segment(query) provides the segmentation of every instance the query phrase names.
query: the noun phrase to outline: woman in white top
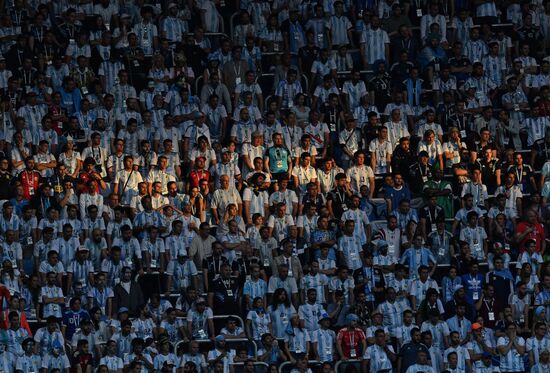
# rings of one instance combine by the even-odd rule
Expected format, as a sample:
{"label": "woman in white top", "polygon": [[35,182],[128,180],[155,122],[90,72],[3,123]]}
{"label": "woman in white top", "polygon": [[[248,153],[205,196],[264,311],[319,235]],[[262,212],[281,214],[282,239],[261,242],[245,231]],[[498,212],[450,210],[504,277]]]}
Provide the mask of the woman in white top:
{"label": "woman in white top", "polygon": [[67,175],[71,176],[71,177],[76,179],[78,177],[82,162],[80,153],[74,150],[74,143],[72,137],[68,136],[66,144],[63,151],[59,156],[59,162],[65,165],[67,171]]}
{"label": "woman in white top", "polygon": [[290,109],[295,115],[299,126],[303,128],[308,123],[309,119],[310,112],[310,108],[306,106],[306,97],[302,92],[295,97],[295,105]]}

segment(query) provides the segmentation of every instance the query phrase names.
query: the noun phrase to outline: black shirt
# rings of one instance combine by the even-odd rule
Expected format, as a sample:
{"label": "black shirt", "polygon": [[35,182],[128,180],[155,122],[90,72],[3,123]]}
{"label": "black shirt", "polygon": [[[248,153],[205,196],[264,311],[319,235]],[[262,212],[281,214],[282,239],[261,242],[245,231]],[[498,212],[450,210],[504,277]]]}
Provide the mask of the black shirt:
{"label": "black shirt", "polygon": [[327,123],[330,132],[335,132],[338,134],[343,128],[343,124],[340,123],[340,113],[342,112],[342,108],[338,105],[335,107],[333,107],[326,102],[321,108],[321,112],[324,116],[324,122]]}
{"label": "black shirt", "polygon": [[210,293],[214,293],[213,310],[214,314],[220,315],[221,314],[235,314],[238,310],[238,286],[237,279],[233,278],[223,280],[220,276],[217,279],[213,281]]}
{"label": "black shirt", "polygon": [[445,218],[445,214],[442,207],[437,205],[433,208],[427,205],[420,210],[420,218],[426,219],[426,235],[432,232],[431,225],[436,223],[441,217]]}
{"label": "black shirt", "polygon": [[206,269],[208,270],[208,277],[209,287],[211,287],[214,280],[220,273],[221,266],[225,263],[229,263],[228,259],[223,256],[218,257],[220,258],[215,258],[213,255],[203,259],[202,266],[203,270]]}
{"label": "black shirt", "polygon": [[411,341],[411,342],[405,344],[400,350],[399,355],[402,359],[401,369],[401,373],[406,372],[408,368],[416,363],[417,357],[417,353],[420,351],[424,351],[429,358],[430,354],[428,348],[424,344]]}
{"label": "black shirt", "polygon": [[342,215],[348,208],[347,204],[348,200],[345,190],[341,190],[335,187],[328,195],[326,199],[332,201],[332,210],[334,215],[336,219],[340,220]]}
{"label": "black shirt", "polygon": [[536,140],[532,146],[532,148],[536,153],[535,166],[534,164],[535,169],[541,169],[546,161],[550,160],[550,142],[546,142],[544,138]]}
{"label": "black shirt", "polygon": [[305,206],[311,205],[315,205],[317,207],[317,211],[318,211],[326,204],[326,200],[323,195],[319,193],[314,197],[308,192],[306,192],[302,197],[301,204]]}
{"label": "black shirt", "polygon": [[305,71],[309,77],[311,74],[311,68],[314,62],[318,57],[320,53],[320,48],[313,44],[312,46],[308,45],[301,47],[298,51],[298,55],[302,63],[302,66],[304,73]]}
{"label": "black shirt", "polygon": [[477,166],[481,169],[482,179],[483,183],[487,186],[488,193],[492,195],[497,187],[496,175],[496,171],[500,169],[499,161],[495,159],[488,161],[485,159],[477,159],[476,162]]}
{"label": "black shirt", "polygon": [[530,47],[529,54],[532,57],[536,57],[537,52],[539,48],[539,42],[542,38],[539,28],[534,26],[529,27],[525,27],[525,26],[517,30],[517,35],[519,40],[527,43]]}
{"label": "black shirt", "polygon": [[403,82],[409,77],[411,69],[412,69],[413,65],[412,63],[408,61],[404,63],[396,63],[391,66],[390,71],[392,78],[392,87],[396,88],[403,89]]}
{"label": "black shirt", "polygon": [[475,260],[474,256],[469,259],[461,255],[455,255],[451,260],[451,265],[457,267],[457,272],[459,276],[466,275],[469,271],[469,267],[471,262]]}
{"label": "black shirt", "polygon": [[[450,58],[448,62],[451,67],[460,68],[464,67],[469,66],[471,65],[471,61],[465,56],[460,56],[462,57],[454,57]],[[465,72],[457,72],[452,74],[457,78],[457,86],[459,86],[463,83],[469,78],[469,74]]]}
{"label": "black shirt", "polygon": [[413,157],[411,151],[405,151],[399,144],[395,149],[393,153],[391,162],[392,170],[398,171],[407,181],[408,178],[409,170],[413,161]]}
{"label": "black shirt", "polygon": [[8,200],[13,197],[13,191],[10,187],[12,179],[12,178],[9,172],[0,172],[0,199],[4,200]]}
{"label": "black shirt", "polygon": [[409,179],[407,180],[410,188],[413,192],[418,194],[422,192],[422,189],[425,182],[432,179],[432,173],[429,165],[424,166],[418,163],[418,162],[409,167]]}
{"label": "black shirt", "polygon": [[[464,113],[458,113],[456,112],[448,117],[446,124],[447,124],[447,128],[454,127],[458,128],[460,132],[465,130],[467,135],[471,129],[471,115]],[[461,133],[461,137],[464,137],[462,132]]]}
{"label": "black shirt", "polygon": [[244,286],[244,284],[251,271],[250,267],[253,263],[257,265],[262,269],[263,265],[258,257],[242,257],[232,262],[232,270],[239,273],[238,281],[240,286]]}
{"label": "black shirt", "polygon": [[383,76],[377,75],[369,81],[368,86],[369,91],[376,91],[375,100],[375,105],[378,109],[379,112],[383,112],[386,106],[391,100],[390,92],[391,78],[386,72]]}

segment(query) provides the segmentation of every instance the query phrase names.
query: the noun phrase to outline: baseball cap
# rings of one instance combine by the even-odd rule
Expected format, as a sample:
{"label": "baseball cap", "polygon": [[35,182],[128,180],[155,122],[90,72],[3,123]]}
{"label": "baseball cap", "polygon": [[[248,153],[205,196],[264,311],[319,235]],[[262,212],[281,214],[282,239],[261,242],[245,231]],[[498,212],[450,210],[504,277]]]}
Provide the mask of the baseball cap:
{"label": "baseball cap", "polygon": [[477,330],[482,328],[481,324],[477,323],[473,323],[471,327],[472,330]]}
{"label": "baseball cap", "polygon": [[320,323],[326,320],[331,321],[332,321],[332,320],[327,313],[326,313],[322,314],[322,315],[318,321],[318,324],[322,324]]}
{"label": "baseball cap", "polygon": [[359,319],[359,318],[356,314],[352,313],[351,313],[346,316],[346,323],[350,323],[352,321],[358,321]]}

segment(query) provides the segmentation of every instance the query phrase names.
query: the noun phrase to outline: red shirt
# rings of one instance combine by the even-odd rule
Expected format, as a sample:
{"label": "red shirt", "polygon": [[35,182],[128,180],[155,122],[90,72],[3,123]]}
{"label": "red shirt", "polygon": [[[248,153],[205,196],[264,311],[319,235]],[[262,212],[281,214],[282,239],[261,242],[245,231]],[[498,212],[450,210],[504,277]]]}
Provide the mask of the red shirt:
{"label": "red shirt", "polygon": [[[361,358],[362,341],[367,339],[362,329],[356,328],[352,331],[347,327],[341,329],[338,333],[337,337],[337,341],[341,344],[343,355],[347,358],[357,359]],[[352,358],[350,352],[352,348],[355,350],[355,356]]]}
{"label": "red shirt", "polygon": [[0,285],[0,311],[4,312],[3,311],[3,305],[10,302],[11,296],[8,288],[2,285]]}
{"label": "red shirt", "polygon": [[[87,193],[88,191],[87,184],[90,180],[94,180],[91,174],[95,174],[99,175],[98,173],[94,172],[88,173],[86,172],[82,172],[79,175],[81,185],[82,183],[82,188],[81,193]],[[96,182],[96,193],[99,193],[99,183]]]}
{"label": "red shirt", "polygon": [[[26,318],[26,314],[23,312],[18,311],[20,318],[20,327],[26,329],[30,336],[32,336],[32,332]],[[4,310],[3,313],[4,319],[2,325],[2,329],[8,330],[9,326],[9,321],[8,316],[11,311],[7,310]]]}
{"label": "red shirt", "polygon": [[[60,106],[53,104],[49,106],[49,110],[48,110],[50,115],[55,116],[62,115],[64,111]],[[59,135],[63,134],[61,132],[62,125],[63,127],[63,122],[59,121],[52,121],[52,127],[57,134]]]}
{"label": "red shirt", "polygon": [[41,176],[39,172],[35,171],[28,171],[25,169],[19,174],[19,178],[21,182],[23,189],[23,197],[29,201],[34,195],[38,193],[38,191],[40,184],[40,178]]}
{"label": "red shirt", "polygon": [[75,373],[79,370],[76,369],[79,364],[81,368],[80,372],[85,372],[88,366],[91,365],[92,361],[92,356],[90,353],[86,354],[81,354],[77,352],[74,356],[73,361],[73,366],[70,371]]}
{"label": "red shirt", "polygon": [[520,222],[517,226],[516,230],[518,234],[522,234],[524,232],[530,227],[534,227],[535,229],[534,231],[526,235],[523,239],[520,244],[519,249],[520,255],[525,249],[525,242],[530,239],[536,240],[536,252],[543,254],[541,251],[542,249],[542,243],[545,239],[545,234],[544,227],[539,222],[533,225],[527,222]]}
{"label": "red shirt", "polygon": [[194,170],[190,172],[190,177],[189,175],[190,181],[190,186],[193,187],[198,187],[199,185],[199,181],[202,179],[206,179],[204,180],[210,181],[210,175],[209,171],[205,170]]}

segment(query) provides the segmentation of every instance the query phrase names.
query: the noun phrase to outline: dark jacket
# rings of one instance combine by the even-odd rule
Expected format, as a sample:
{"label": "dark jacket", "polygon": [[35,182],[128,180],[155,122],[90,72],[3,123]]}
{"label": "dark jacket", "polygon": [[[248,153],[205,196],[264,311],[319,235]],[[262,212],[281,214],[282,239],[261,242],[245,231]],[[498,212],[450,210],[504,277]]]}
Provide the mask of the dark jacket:
{"label": "dark jacket", "polygon": [[144,303],[144,299],[142,291],[140,285],[132,280],[130,288],[130,293],[128,293],[120,283],[115,286],[113,290],[114,294],[113,307],[113,312],[115,313],[122,307],[128,308],[130,317],[134,316],[134,317],[138,316],[138,307]]}

